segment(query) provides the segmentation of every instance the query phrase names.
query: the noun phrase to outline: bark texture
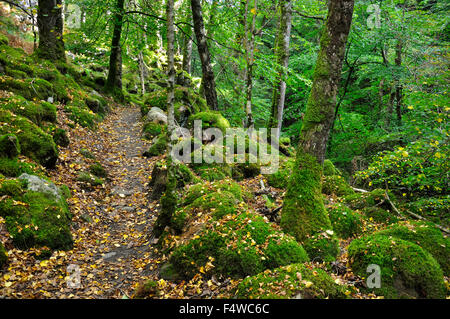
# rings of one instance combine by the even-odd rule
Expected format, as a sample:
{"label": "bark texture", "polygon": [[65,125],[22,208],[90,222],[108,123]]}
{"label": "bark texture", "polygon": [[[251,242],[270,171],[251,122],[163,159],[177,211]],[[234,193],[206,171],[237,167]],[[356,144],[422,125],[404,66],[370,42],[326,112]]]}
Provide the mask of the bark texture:
{"label": "bark texture", "polygon": [[37,23],[39,31],[39,39],[38,56],[42,58],[54,61],[59,61],[66,62],[64,41],[63,40],[63,33],[62,0],[38,0],[38,6]]}
{"label": "bark texture", "polygon": [[321,179],[326,148],[335,114],[336,100],[341,76],[346,44],[352,20],[354,0],[334,0],[328,2],[328,15],[326,24],[321,37],[320,49],[315,69],[312,91],[308,101],[299,143],[296,161],[286,194],[283,207],[281,225],[285,231],[295,236],[297,240],[304,242],[311,258],[325,250],[331,253],[336,251],[332,239],[332,232],[327,236],[322,234],[331,229],[331,224],[324,206],[321,191]]}
{"label": "bark texture", "polygon": [[191,0],[191,6],[193,18],[195,34],[196,34],[197,44],[202,67],[202,84],[206,100],[209,107],[213,110],[218,110],[218,104],[215,80],[214,74],[211,62],[211,56],[209,51],[203,17],[201,4],[199,0]]}

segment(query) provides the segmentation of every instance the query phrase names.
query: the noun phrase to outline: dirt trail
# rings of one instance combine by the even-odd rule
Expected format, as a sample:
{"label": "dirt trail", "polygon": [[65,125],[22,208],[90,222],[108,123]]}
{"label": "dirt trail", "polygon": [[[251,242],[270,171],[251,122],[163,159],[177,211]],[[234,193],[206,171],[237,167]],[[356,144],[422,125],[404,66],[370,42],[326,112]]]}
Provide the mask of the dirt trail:
{"label": "dirt trail", "polygon": [[[0,290],[0,297],[33,298],[120,298],[131,295],[137,282],[153,277],[158,262],[155,258],[155,253],[149,242],[150,228],[156,216],[157,203],[149,203],[147,199],[149,178],[154,161],[140,156],[150,143],[141,139],[140,110],[134,107],[121,107],[115,109],[99,126],[95,132],[83,128],[69,129],[71,144],[68,149],[62,149],[57,169],[51,173],[53,180],[68,185],[72,191],[73,196],[69,201],[73,218],[73,235],[75,244],[72,251],[64,252],[54,252],[49,260],[40,261],[35,256],[40,250],[32,249],[26,251],[12,250],[8,269],[0,277],[9,286]],[[88,166],[96,161],[103,165],[109,174],[104,187],[87,188],[76,179],[79,172],[88,170]],[[78,152],[83,148],[88,149],[95,156],[95,160],[83,158]],[[68,120],[61,117],[60,122]]]}

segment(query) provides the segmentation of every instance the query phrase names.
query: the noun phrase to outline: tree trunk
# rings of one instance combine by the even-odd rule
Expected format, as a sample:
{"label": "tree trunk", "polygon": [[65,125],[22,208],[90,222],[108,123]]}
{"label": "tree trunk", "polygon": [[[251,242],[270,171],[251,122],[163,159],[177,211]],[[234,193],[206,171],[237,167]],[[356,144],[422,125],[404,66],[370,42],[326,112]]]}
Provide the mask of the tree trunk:
{"label": "tree trunk", "polygon": [[142,96],[146,94],[145,80],[146,78],[146,69],[144,61],[143,53],[144,52],[140,51],[138,57],[139,70],[140,74],[141,90],[141,94]]}
{"label": "tree trunk", "polygon": [[[397,79],[396,82],[395,92],[396,98],[396,105],[397,123],[400,127],[402,123],[402,107],[403,91],[401,83],[400,85],[400,80]],[[395,63],[399,70],[402,65],[402,55],[403,45],[402,40],[399,39],[396,46],[396,56]]]}
{"label": "tree trunk", "polygon": [[279,138],[281,130],[285,103],[286,91],[286,85],[287,71],[289,63],[289,54],[290,38],[292,26],[292,0],[282,0],[280,4],[281,10],[279,32],[276,42],[275,49],[275,53],[279,70],[278,71],[276,82],[274,84],[272,102],[272,109],[269,124],[269,128],[277,128],[277,138]]}
{"label": "tree trunk", "polygon": [[[161,197],[161,210],[152,233],[157,237],[160,237],[167,226],[170,226],[172,217],[175,210],[177,201],[176,196],[176,186],[175,165],[171,156],[173,144],[174,142],[170,140],[168,144],[167,154],[167,185],[165,194]],[[176,75],[174,59],[174,44],[175,40],[174,23],[174,0],[167,0],[167,47],[168,69],[168,97],[167,101],[168,113],[168,133],[170,137],[175,130],[174,105],[174,97],[175,79]]]}
{"label": "tree trunk", "polygon": [[[321,182],[324,158],[332,124],[335,116],[336,100],[339,87],[346,44],[352,20],[354,0],[334,0],[328,2],[328,15],[326,24],[321,37],[320,48],[314,74],[311,94],[309,98],[301,132],[296,161],[286,194],[283,207],[281,225],[285,231],[295,236],[298,241],[305,241],[313,236],[318,236],[324,240],[332,238],[332,233],[322,235],[327,230],[331,230],[331,224],[324,206],[321,191]],[[333,246],[333,252],[329,252],[329,257],[334,258],[339,251],[335,240]],[[310,258],[319,257],[324,258],[328,257],[320,256],[320,252],[313,249],[309,252]]]}
{"label": "tree trunk", "polygon": [[202,68],[202,84],[206,100],[209,107],[213,110],[218,110],[218,104],[216,88],[215,79],[211,62],[211,58],[208,46],[203,18],[201,5],[199,0],[191,0],[191,4],[194,26],[197,42],[198,50],[201,62]]}
{"label": "tree trunk", "polygon": [[254,124],[252,113],[252,104],[253,82],[254,51],[255,49],[255,28],[256,22],[257,4],[257,0],[254,0],[254,12],[250,12],[252,15],[252,21],[250,27],[248,25],[248,16],[250,8],[250,0],[246,1],[244,20],[245,21],[244,36],[244,45],[246,53],[246,86],[245,90],[246,94],[246,100],[244,109],[246,114],[246,120],[244,126],[248,128],[253,128]]}
{"label": "tree trunk", "polygon": [[124,11],[124,0],[117,0],[116,7],[116,11],[114,15],[114,27],[111,47],[111,51],[108,77],[105,86],[105,91],[109,93],[120,93],[122,90],[121,70],[122,66],[122,56],[120,42],[121,38],[123,21]]}
{"label": "tree trunk", "polygon": [[63,38],[63,28],[62,5],[62,0],[38,0],[38,6],[37,23],[39,31],[39,41],[38,56],[45,59],[64,62],[66,61],[65,50]]}

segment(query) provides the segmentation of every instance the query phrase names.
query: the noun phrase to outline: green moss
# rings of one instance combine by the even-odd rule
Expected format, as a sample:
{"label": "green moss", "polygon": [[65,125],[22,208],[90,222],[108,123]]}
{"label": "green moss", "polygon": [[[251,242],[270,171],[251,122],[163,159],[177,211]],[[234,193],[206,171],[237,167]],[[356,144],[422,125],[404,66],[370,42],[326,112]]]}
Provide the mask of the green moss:
{"label": "green moss", "polygon": [[18,139],[16,135],[12,134],[6,134],[1,136],[0,137],[0,157],[6,157],[11,159],[17,157],[20,153],[20,144]]}
{"label": "green moss", "polygon": [[361,234],[363,225],[361,215],[353,211],[349,208],[342,204],[336,204],[328,209],[330,221],[331,221],[333,229],[336,233],[339,238],[347,239]]}
{"label": "green moss", "polygon": [[[385,204],[381,207],[386,207],[390,206],[385,202],[385,190],[381,189],[376,189],[368,193],[356,193],[345,197],[345,201],[348,206],[353,209],[362,209],[365,207],[370,207],[378,206]],[[389,196],[391,200],[395,200],[395,196],[389,192]]]}
{"label": "green moss", "polygon": [[35,174],[34,173],[36,169],[32,164],[25,163],[20,161],[16,158],[14,159],[4,158],[0,157],[0,173],[8,177],[17,177],[24,173],[33,174]]}
{"label": "green moss", "polygon": [[81,149],[80,152],[81,155],[88,159],[95,159],[95,156],[87,149]]}
{"label": "green moss", "polygon": [[2,196],[7,195],[5,196],[17,197],[21,196],[24,192],[23,188],[24,186],[23,182],[18,180],[6,180],[2,182],[0,186],[0,195]]}
{"label": "green moss", "polygon": [[162,125],[157,123],[150,122],[145,124],[144,123],[143,131],[143,135],[146,139],[150,140],[155,137],[158,136],[167,131],[167,127],[166,125]]}
{"label": "green moss", "polygon": [[322,193],[328,195],[335,195],[340,197],[343,196],[351,195],[355,193],[354,191],[347,182],[344,177],[337,175],[334,175],[330,176],[324,176],[322,180]]}
{"label": "green moss", "polygon": [[107,177],[107,173],[105,169],[101,164],[97,163],[95,164],[94,164],[89,167],[89,171],[94,175],[101,178],[105,178]]}
{"label": "green moss", "polygon": [[88,109],[86,105],[81,101],[72,101],[67,104],[64,107],[65,112],[68,113],[68,117],[74,122],[79,124],[84,127],[91,128],[95,128],[97,123],[101,120],[101,116],[95,113]]}
{"label": "green moss", "polygon": [[242,201],[244,200],[243,193],[241,186],[232,180],[231,179],[222,180],[210,183],[201,183],[191,186],[187,191],[182,201],[184,206],[192,204],[196,199],[200,198],[206,194],[218,192],[224,192],[231,193],[237,200]]}
{"label": "green moss", "polygon": [[69,146],[70,142],[66,130],[58,128],[57,127],[53,133],[53,139],[54,141],[58,146],[65,147]]}
{"label": "green moss", "polygon": [[[283,234],[274,225],[267,222],[260,216],[252,213],[245,213],[238,215],[228,215],[216,223],[209,223],[202,232],[184,245],[177,247],[171,255],[170,260],[176,271],[185,278],[191,278],[204,266],[208,274],[219,274],[227,276],[242,277],[259,273],[266,269],[274,268],[285,265],[307,261],[308,257],[302,246],[297,243],[293,237]],[[208,262],[212,262],[214,267],[205,267]]]}
{"label": "green moss", "polygon": [[151,146],[148,151],[146,151],[143,155],[147,157],[153,157],[163,155],[167,150],[167,148],[169,141],[167,134],[161,134],[157,139]]}
{"label": "green moss", "polygon": [[237,288],[235,296],[239,299],[291,299],[295,298],[300,299],[347,299],[345,287],[337,285],[332,278],[323,270],[319,268],[309,268],[303,264],[293,264],[291,265],[282,267],[272,270],[267,270],[255,276],[244,279]]}
{"label": "green moss", "polygon": [[148,280],[143,283],[140,283],[136,289],[136,290],[133,296],[133,299],[138,299],[153,298],[157,297],[160,293],[157,282],[150,280]]}
{"label": "green moss", "polygon": [[225,164],[204,164],[202,165],[195,165],[193,169],[200,177],[202,179],[209,182],[218,181],[226,179],[232,176],[232,172],[230,166],[229,166]]}
{"label": "green moss", "polygon": [[0,33],[0,45],[7,45],[9,44],[9,40],[7,36],[3,34]]}
{"label": "green moss", "polygon": [[339,175],[339,171],[335,168],[334,164],[328,159],[327,158],[324,162],[323,169],[323,174],[324,176],[328,176]]}
{"label": "green moss", "polygon": [[288,233],[292,235],[300,242],[306,240],[309,236],[324,232],[332,229],[331,224],[324,206],[321,190],[322,167],[312,155],[299,153],[291,176],[290,181],[284,201],[281,219],[281,227]]}
{"label": "green moss", "polygon": [[397,216],[396,216],[392,213],[382,208],[373,206],[374,207],[366,207],[362,209],[363,214],[370,220],[379,223],[391,224],[397,222],[398,220]]}
{"label": "green moss", "polygon": [[442,232],[431,224],[423,222],[417,222],[409,221],[393,225],[390,226],[383,230],[377,232],[373,235],[378,235],[389,236],[412,242],[413,243],[417,244],[432,255],[440,265],[445,275],[449,276],[450,270],[450,240],[442,235]]}
{"label": "green moss", "polygon": [[0,134],[14,134],[18,137],[21,147],[21,153],[40,163],[47,168],[51,168],[54,167],[58,158],[58,153],[54,142],[51,136],[45,133],[38,127],[30,121],[20,116],[17,116],[6,110],[0,109],[0,130]]}
{"label": "green moss", "polygon": [[[0,268],[4,268],[2,267],[5,266],[8,260],[8,257],[7,252],[3,244],[3,243],[0,242]],[[0,40],[1,42],[1,37]]]}
{"label": "green moss", "polygon": [[38,126],[42,125],[44,121],[55,123],[56,121],[56,107],[52,104],[43,101],[36,103],[28,101],[24,98],[20,96],[12,96],[14,97],[4,99],[0,99],[0,104],[2,108],[8,110],[17,115],[20,115],[29,119]]}
{"label": "green moss", "polygon": [[291,159],[286,159],[288,160],[283,161],[280,166],[278,170],[278,171],[273,174],[267,175],[267,179],[268,185],[276,188],[285,189],[287,188],[290,176],[292,175],[293,169],[295,165],[295,160]]}
{"label": "green moss", "polygon": [[302,243],[302,244],[312,261],[321,262],[330,262],[335,261],[340,252],[339,243],[336,237],[333,232],[329,231],[327,232],[317,233],[306,238]]}
{"label": "green moss", "polygon": [[77,180],[80,182],[91,185],[92,186],[99,186],[104,184],[103,180],[102,180],[97,177],[90,174],[86,172],[80,172],[78,175]]}
{"label": "green moss", "polygon": [[348,253],[351,267],[354,273],[365,278],[368,276],[367,269],[369,265],[378,265],[381,270],[381,288],[368,289],[378,295],[382,295],[387,298],[445,298],[445,290],[442,271],[436,261],[431,255],[416,244],[396,238],[392,238],[377,235],[379,236],[370,236],[360,239],[354,240],[348,248]]}
{"label": "green moss", "polygon": [[225,133],[227,129],[231,127],[230,124],[227,119],[226,119],[218,112],[208,111],[210,112],[200,112],[193,115],[189,117],[189,123],[193,126],[194,121],[198,120],[202,121],[202,125],[203,129],[213,128],[217,128],[221,130],[221,131]]}
{"label": "green moss", "polygon": [[7,198],[0,203],[0,216],[5,217],[7,230],[9,231],[15,245],[22,249],[37,246],[45,246],[54,249],[70,249],[72,246],[72,237],[70,231],[70,215],[67,204],[64,199],[59,200],[49,195],[32,191],[26,191],[21,183],[17,181],[2,182],[2,190],[7,193]]}

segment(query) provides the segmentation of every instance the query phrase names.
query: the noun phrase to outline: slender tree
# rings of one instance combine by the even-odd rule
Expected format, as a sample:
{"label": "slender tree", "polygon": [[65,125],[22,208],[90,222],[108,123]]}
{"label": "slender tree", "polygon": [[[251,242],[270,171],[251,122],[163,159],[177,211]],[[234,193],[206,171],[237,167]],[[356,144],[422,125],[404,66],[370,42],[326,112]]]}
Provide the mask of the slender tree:
{"label": "slender tree", "polygon": [[354,0],[334,0],[328,2],[328,18],[321,37],[320,48],[314,74],[311,94],[309,98],[301,132],[296,161],[285,198],[282,213],[281,225],[285,231],[295,236],[297,240],[304,241],[314,235],[319,234],[331,229],[331,224],[324,206],[321,191],[321,181],[326,148],[335,114],[336,101],[341,75],[346,44],[352,20]]}
{"label": "slender tree", "polygon": [[[254,55],[255,53],[255,30],[256,24],[257,4],[258,4],[257,0],[254,0],[253,6],[253,10],[250,10],[250,0],[247,0],[245,6],[244,23],[245,21],[244,34],[244,46],[246,54],[246,87],[245,91],[246,99],[244,110],[245,110],[246,116],[245,126],[251,129],[254,125],[253,114],[252,114],[253,80]],[[248,16],[250,12],[252,14],[251,23],[248,23]]]}
{"label": "slender tree", "polygon": [[203,17],[201,4],[199,0],[191,0],[191,6],[195,32],[196,36],[198,50],[201,62],[202,68],[202,83],[206,100],[209,107],[213,110],[218,110],[218,102],[216,89],[215,78],[211,61],[211,56],[209,51]]}
{"label": "slender tree", "polygon": [[[174,57],[174,44],[175,40],[174,21],[174,0],[167,0],[166,6],[167,10],[167,48],[168,70],[168,97],[167,101],[168,113],[168,133],[170,137],[175,132],[174,99],[175,79],[176,75]],[[165,193],[161,199],[161,211],[156,222],[153,233],[156,237],[160,237],[166,226],[169,226],[176,207],[176,178],[175,173],[176,167],[171,155],[174,141],[168,142],[167,155],[167,185]]]}
{"label": "slender tree", "polygon": [[120,93],[122,90],[122,56],[121,47],[120,40],[121,42],[122,29],[124,14],[124,6],[125,0],[117,0],[115,9],[114,18],[114,24],[112,41],[109,67],[109,71],[107,79],[105,86],[105,91],[111,93]]}
{"label": "slender tree", "polygon": [[271,116],[269,122],[269,128],[277,128],[277,139],[280,135],[282,125],[286,93],[286,83],[287,71],[289,63],[289,54],[290,38],[292,26],[292,0],[280,0],[280,19],[278,35],[275,47],[275,53],[277,61],[278,71],[273,90]]}
{"label": "slender tree", "polygon": [[66,62],[64,41],[63,40],[63,33],[62,0],[39,0],[38,2],[37,23],[39,31],[39,45],[37,53],[39,57],[54,61],[59,61]]}

